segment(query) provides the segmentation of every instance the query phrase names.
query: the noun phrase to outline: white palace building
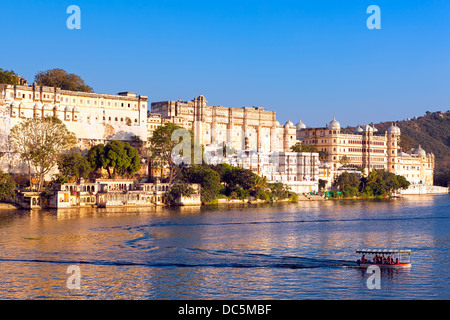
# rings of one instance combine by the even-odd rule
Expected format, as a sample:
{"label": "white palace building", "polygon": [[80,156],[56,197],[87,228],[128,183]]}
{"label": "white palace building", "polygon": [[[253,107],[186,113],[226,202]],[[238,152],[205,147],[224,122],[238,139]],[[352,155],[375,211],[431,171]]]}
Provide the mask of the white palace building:
{"label": "white palace building", "polygon": [[[318,179],[326,180],[330,183],[339,173],[344,155],[350,163],[368,169],[384,169],[404,176],[415,185],[433,185],[434,155],[425,152],[420,146],[408,153],[398,151],[398,143],[401,134],[399,128],[393,124],[385,133],[378,133],[375,127],[368,126],[360,127],[352,134],[343,134],[338,121],[334,118],[326,127],[316,128],[309,128],[300,121],[296,126],[289,120],[283,125],[276,120],[276,112],[257,107],[232,108],[219,106],[208,106],[203,94],[190,101],[166,101],[149,103],[148,97],[130,92],[121,92],[115,95],[109,94],[79,92],[64,90],[55,87],[0,84],[0,151],[3,155],[0,159],[0,169],[7,172],[18,173],[28,173],[28,168],[11,149],[8,142],[11,128],[26,118],[54,116],[58,118],[77,136],[79,149],[84,153],[93,146],[113,140],[132,141],[140,140],[145,144],[155,129],[167,122],[171,122],[193,131],[208,152],[210,163],[219,163],[220,161],[251,170],[273,182],[280,181],[290,186],[297,193],[318,191]],[[319,160],[319,153],[293,153],[290,149],[298,141],[308,145],[314,145],[327,156]],[[213,152],[225,144],[235,152],[226,156],[215,156]]]}

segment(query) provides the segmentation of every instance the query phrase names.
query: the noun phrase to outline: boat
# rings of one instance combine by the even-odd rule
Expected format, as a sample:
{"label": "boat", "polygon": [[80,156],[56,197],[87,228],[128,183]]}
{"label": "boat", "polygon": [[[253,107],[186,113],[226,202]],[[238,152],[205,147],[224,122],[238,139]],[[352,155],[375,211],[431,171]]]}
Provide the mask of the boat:
{"label": "boat", "polygon": [[[411,268],[411,250],[405,249],[396,250],[390,249],[360,249],[355,252],[362,255],[362,257],[356,261],[359,266],[365,268],[372,266],[377,266],[381,268]],[[369,257],[365,256],[368,255]]]}

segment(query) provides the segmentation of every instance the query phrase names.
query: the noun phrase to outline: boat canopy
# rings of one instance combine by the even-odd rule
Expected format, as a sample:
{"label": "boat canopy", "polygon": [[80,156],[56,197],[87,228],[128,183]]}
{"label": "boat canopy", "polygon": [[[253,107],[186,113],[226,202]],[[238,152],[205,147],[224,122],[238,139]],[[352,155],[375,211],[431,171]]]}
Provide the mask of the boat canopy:
{"label": "boat canopy", "polygon": [[400,250],[392,249],[360,249],[355,251],[357,252],[355,253],[366,254],[406,254],[410,255],[411,254],[411,250],[405,249],[398,249]]}

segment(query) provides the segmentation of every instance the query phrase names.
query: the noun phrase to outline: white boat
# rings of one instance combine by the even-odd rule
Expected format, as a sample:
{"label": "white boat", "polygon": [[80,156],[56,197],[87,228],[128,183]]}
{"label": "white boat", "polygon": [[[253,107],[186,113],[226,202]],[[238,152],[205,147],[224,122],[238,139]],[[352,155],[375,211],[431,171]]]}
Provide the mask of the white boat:
{"label": "white boat", "polygon": [[356,253],[362,254],[362,258],[356,261],[360,267],[367,267],[375,265],[381,268],[411,268],[411,250],[403,249],[398,250],[388,249],[361,249],[356,251]]}

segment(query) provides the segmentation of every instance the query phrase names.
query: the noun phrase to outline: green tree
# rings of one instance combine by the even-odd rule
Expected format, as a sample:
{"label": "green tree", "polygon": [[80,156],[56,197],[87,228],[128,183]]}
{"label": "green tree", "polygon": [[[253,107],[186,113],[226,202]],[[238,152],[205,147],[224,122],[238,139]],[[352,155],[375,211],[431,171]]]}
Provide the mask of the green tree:
{"label": "green tree", "polygon": [[192,183],[196,183],[200,184],[201,188],[201,199],[203,203],[210,203],[216,199],[219,195],[223,187],[220,180],[220,176],[217,172],[210,168],[206,166],[200,165],[194,165],[190,167],[183,170],[183,178],[187,182]]}
{"label": "green tree", "polygon": [[347,185],[345,185],[342,192],[344,197],[353,197],[358,195],[358,188],[353,186]]}
{"label": "green tree", "polygon": [[65,70],[56,68],[38,72],[35,76],[35,81],[38,85],[43,86],[57,87],[66,90],[86,92],[93,92],[93,90],[90,86],[86,85],[84,81],[80,76],[73,74],[68,74]]}
{"label": "green tree", "polygon": [[255,174],[253,178],[254,178],[253,186],[249,189],[250,195],[254,196],[258,199],[265,200],[269,197],[268,196],[265,192],[269,190],[269,185],[266,177],[262,177],[258,175]]}
{"label": "green tree", "polygon": [[69,150],[77,146],[77,140],[74,133],[70,132],[62,121],[55,117],[48,117],[44,118],[34,118],[28,119],[16,125],[11,129],[10,138],[12,147],[15,152],[19,153],[22,159],[26,159],[34,168],[38,175],[39,181],[38,191],[42,190],[45,175],[51,171],[57,164],[58,159],[62,153]]}
{"label": "green tree", "polygon": [[115,177],[117,173],[122,176],[131,176],[140,169],[141,164],[138,150],[133,147],[127,142],[115,140],[109,142],[106,146],[100,145],[95,146],[90,149],[86,157],[91,166],[96,169],[103,168],[107,170],[109,178]]}
{"label": "green tree", "polygon": [[231,198],[234,199],[244,200],[248,198],[249,198],[250,194],[249,191],[244,189],[239,186],[235,185],[236,186],[228,186],[226,190],[226,194]]}
{"label": "green tree", "polygon": [[[198,148],[195,148],[193,132],[172,123],[166,123],[166,124],[157,128],[149,139],[149,160],[154,167],[159,168],[165,168],[169,170],[168,179],[168,183],[173,183],[173,182],[181,172],[183,167],[193,163],[193,160],[198,158],[201,159],[203,154],[202,147]],[[184,150],[190,150],[189,154],[183,154]],[[179,153],[176,152],[177,148],[181,146],[181,149]],[[178,132],[182,135],[177,135]]]}
{"label": "green tree", "polygon": [[289,198],[292,194],[292,193],[289,188],[289,187],[280,182],[276,182],[278,183],[274,183],[270,184],[271,195],[271,199],[274,201],[281,200]]}
{"label": "green tree", "polygon": [[250,170],[236,167],[231,167],[231,169],[226,169],[223,175],[222,180],[227,186],[231,187],[238,186],[246,190],[250,190],[256,187],[256,182],[258,181],[263,182],[263,180],[260,180],[260,177]]}
{"label": "green tree", "polygon": [[124,144],[124,149],[126,153],[127,158],[130,161],[126,163],[126,166],[121,168],[121,174],[124,175],[131,176],[139,170],[141,166],[141,159],[139,155],[138,149],[137,149],[133,147],[127,142],[125,143]]}
{"label": "green tree", "polygon": [[347,172],[342,172],[336,179],[334,183],[334,187],[341,191],[343,191],[346,185],[354,188],[358,188],[360,184],[360,181],[357,175],[358,174]]}
{"label": "green tree", "polygon": [[105,158],[105,147],[103,144],[99,144],[94,146],[87,152],[86,158],[92,168],[96,170],[102,168],[106,168],[107,166],[107,162]]}
{"label": "green tree", "polygon": [[0,201],[7,199],[9,199],[14,198],[15,194],[15,185],[16,185],[14,181],[9,174],[5,173],[3,173],[0,169]]}
{"label": "green tree", "polygon": [[19,84],[18,80],[18,76],[14,71],[10,70],[5,70],[1,68],[0,69],[0,83],[3,84],[10,84],[15,85]]}
{"label": "green tree", "polygon": [[57,163],[58,165],[58,169],[60,173],[68,177],[72,177],[78,180],[81,178],[88,178],[89,174],[92,172],[92,168],[88,160],[79,152],[72,151],[72,152],[67,153],[60,156]]}
{"label": "green tree", "polygon": [[402,190],[408,189],[411,183],[403,176],[399,175],[397,175],[398,187],[398,189],[404,189]]}

